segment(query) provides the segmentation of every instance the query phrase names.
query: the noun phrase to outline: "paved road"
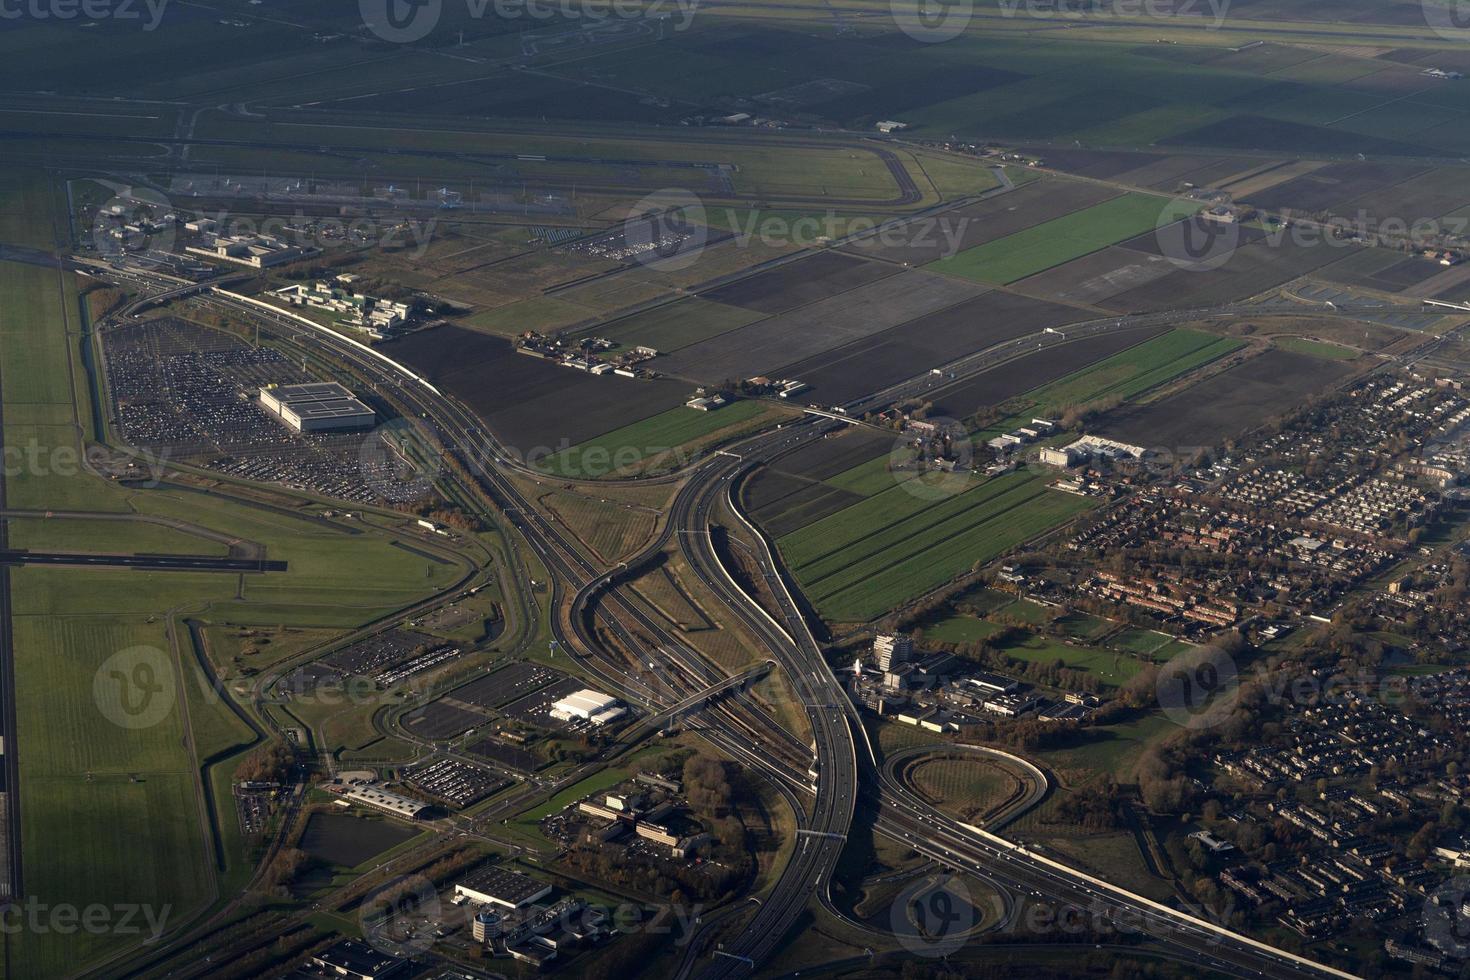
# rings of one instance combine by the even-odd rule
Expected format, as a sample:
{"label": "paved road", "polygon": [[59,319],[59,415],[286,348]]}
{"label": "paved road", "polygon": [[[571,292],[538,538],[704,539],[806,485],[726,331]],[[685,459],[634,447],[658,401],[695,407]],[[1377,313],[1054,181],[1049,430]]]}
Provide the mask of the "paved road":
{"label": "paved road", "polygon": [[[746,623],[767,622],[760,633],[786,671],[812,722],[815,739],[815,802],[807,829],[780,878],[747,927],[715,957],[698,942],[692,943],[680,973],[716,977],[744,975],[777,947],[813,895],[823,899],[860,791],[873,795],[880,809],[876,829],[909,842],[918,851],[1019,892],[1121,918],[1203,966],[1240,976],[1345,976],[1164,908],[957,821],[925,804],[882,773],[856,713],[823,657],[769,547],[752,524],[747,529],[760,540],[762,574],[779,607],[775,618],[742,593],[717,565],[707,533],[715,506],[734,507],[737,482],[756,465],[820,436],[823,428],[841,423],[805,419],[737,446],[739,458],[718,455],[698,464],[677,499],[665,534],[681,531],[681,544],[697,563],[698,574],[730,607],[742,609]],[[622,642],[636,642],[628,622],[658,638],[666,635],[612,577],[603,574],[496,471],[494,443],[461,405],[406,382],[398,393],[409,407],[436,420],[453,452],[481,478],[489,494],[551,570],[583,591],[602,589],[601,603],[612,611],[603,622]],[[789,764],[778,761],[786,737],[749,712],[725,703],[707,713],[710,724],[702,733],[737,757],[789,786],[794,782]],[[628,687],[626,665],[608,657],[582,621],[567,625],[558,617],[559,635],[589,645],[593,653],[581,665],[636,700],[645,692],[653,704],[670,702],[669,694]],[[717,682],[719,673],[678,644],[652,653],[687,697],[694,684]],[[315,339],[370,377],[382,377],[388,366],[318,334]]]}

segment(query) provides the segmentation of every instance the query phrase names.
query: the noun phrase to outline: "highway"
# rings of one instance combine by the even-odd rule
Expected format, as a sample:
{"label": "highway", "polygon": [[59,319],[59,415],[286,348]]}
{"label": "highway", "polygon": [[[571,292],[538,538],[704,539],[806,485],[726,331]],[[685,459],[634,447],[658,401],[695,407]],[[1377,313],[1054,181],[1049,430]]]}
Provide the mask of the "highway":
{"label": "highway", "polygon": [[[657,547],[661,550],[676,532],[681,549],[703,583],[759,637],[785,672],[811,723],[815,745],[808,747],[743,698],[723,699],[705,710],[703,736],[788,789],[815,794],[803,834],[780,876],[742,931],[717,950],[709,950],[702,934],[688,948],[679,976],[743,977],[776,949],[813,897],[829,906],[829,886],[861,791],[878,805],[877,829],[946,864],[993,882],[1016,894],[1098,912],[1106,921],[1125,921],[1205,967],[1238,976],[1348,976],[1144,899],[958,821],[919,800],[883,772],[856,710],[823,657],[765,537],[738,512],[738,485],[755,467],[815,439],[843,423],[807,418],[755,437],[695,465],[677,495]],[[311,338],[361,374],[389,385],[412,417],[432,418],[448,455],[462,463],[556,578],[574,588],[569,613],[553,617],[558,639],[583,654],[580,666],[650,712],[674,705],[722,681],[722,672],[668,635],[621,584],[625,571],[601,572],[557,526],[539,513],[497,469],[505,453],[465,408],[421,384],[391,376],[388,365],[317,333]],[[758,542],[762,578],[777,607],[774,616],[741,590],[717,556],[709,532],[723,509]],[[661,690],[629,675],[629,661],[606,648],[591,626],[598,618],[616,643],[651,664]],[[802,780],[797,757],[811,769]],[[282,317],[275,322],[303,331]]]}

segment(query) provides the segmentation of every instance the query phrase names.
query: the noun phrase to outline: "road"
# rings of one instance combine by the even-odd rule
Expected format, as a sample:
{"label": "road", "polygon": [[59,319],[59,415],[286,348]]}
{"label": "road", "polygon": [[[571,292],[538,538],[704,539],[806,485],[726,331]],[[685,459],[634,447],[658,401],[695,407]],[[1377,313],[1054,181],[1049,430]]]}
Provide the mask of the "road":
{"label": "road", "polygon": [[[905,841],[922,853],[1017,893],[1097,912],[1105,921],[1125,922],[1204,966],[1237,976],[1350,976],[1273,949],[1203,920],[1154,903],[954,819],[918,799],[883,773],[855,708],[821,653],[767,541],[736,506],[738,483],[760,463],[797,448],[842,423],[808,418],[757,436],[695,465],[675,499],[659,547],[674,533],[703,583],[751,627],[784,669],[810,721],[814,737],[805,789],[815,795],[805,831],[774,886],[741,932],[718,950],[709,949],[704,932],[688,945],[680,976],[724,977],[745,975],[777,948],[813,896],[827,905],[831,878],[852,820],[858,792],[868,794],[878,805],[877,830]],[[466,466],[551,572],[577,589],[570,606],[589,615],[558,615],[554,620],[559,639],[585,654],[579,665],[633,702],[649,707],[673,704],[722,679],[721,672],[670,637],[622,585],[619,572],[602,573],[557,527],[533,508],[498,470],[499,444],[466,409],[423,384],[391,376],[391,367],[323,334],[312,338],[360,373],[392,385],[412,417],[433,418],[449,454]],[[794,737],[761,712],[735,698],[707,709],[702,734],[738,759],[790,788],[800,784],[789,760]],[[715,554],[709,531],[722,507],[758,542],[761,574],[778,607],[773,615],[743,593]],[[608,652],[587,624],[598,615],[608,632],[626,648],[647,656],[666,688],[657,691],[645,680],[628,680],[628,662]],[[656,643],[648,650],[637,634]]]}

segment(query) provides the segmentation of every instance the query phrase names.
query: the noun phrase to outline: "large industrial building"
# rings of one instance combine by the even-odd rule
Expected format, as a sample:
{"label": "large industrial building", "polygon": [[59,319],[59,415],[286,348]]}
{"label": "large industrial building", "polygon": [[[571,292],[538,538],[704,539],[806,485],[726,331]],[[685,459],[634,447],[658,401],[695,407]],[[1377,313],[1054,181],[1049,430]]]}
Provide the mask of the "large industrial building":
{"label": "large industrial building", "polygon": [[584,720],[596,725],[601,725],[625,715],[626,710],[616,698],[588,689],[582,689],[554,703],[550,712],[552,717],[560,721]]}
{"label": "large industrial building", "polygon": [[552,889],[551,885],[521,874],[498,867],[491,867],[472,874],[454,887],[456,899],[464,899],[481,906],[492,905],[507,909],[517,909],[525,907],[549,894]]}
{"label": "large industrial building", "polygon": [[305,433],[365,428],[371,427],[376,421],[375,412],[341,384],[334,382],[309,383],[261,388],[260,403],[294,430]]}

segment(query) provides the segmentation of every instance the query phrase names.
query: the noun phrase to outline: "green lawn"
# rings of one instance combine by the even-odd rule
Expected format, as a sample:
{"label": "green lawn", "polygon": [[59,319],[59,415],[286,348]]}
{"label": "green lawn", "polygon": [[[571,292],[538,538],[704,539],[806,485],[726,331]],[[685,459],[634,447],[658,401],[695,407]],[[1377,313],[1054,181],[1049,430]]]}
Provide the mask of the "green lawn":
{"label": "green lawn", "polygon": [[516,819],[519,823],[535,826],[543,819],[588,796],[610,788],[630,778],[630,772],[621,768],[607,768],[594,773],[560,792],[545,802],[519,815]]}
{"label": "green lawn", "polygon": [[1089,671],[1103,683],[1112,686],[1120,685],[1136,674],[1144,665],[1132,656],[1085,646],[1075,646],[1038,634],[1028,634],[1025,638],[1002,648],[1006,655],[1019,660],[1038,663],[1049,663],[1060,661],[1066,668]]}
{"label": "green lawn", "polygon": [[1057,621],[1057,625],[1069,636],[1075,639],[1088,639],[1106,632],[1114,625],[1108,620],[1082,613],[1073,613],[1065,616]]}
{"label": "green lawn", "polygon": [[1137,193],[1131,193],[965,250],[931,264],[931,268],[953,275],[993,284],[1008,284],[1137,235],[1197,211],[1198,203]]}
{"label": "green lawn", "polygon": [[1148,655],[1157,652],[1173,641],[1168,635],[1150,630],[1131,628],[1122,632],[1112,639],[1110,643],[1121,650],[1138,655]]}
{"label": "green lawn", "polygon": [[664,455],[681,446],[760,416],[767,409],[760,402],[742,400],[713,411],[703,412],[682,405],[629,425],[619,428],[556,453],[540,464],[540,468],[555,475],[572,478],[596,478]]}
{"label": "green lawn", "polygon": [[986,620],[963,614],[955,614],[923,627],[925,638],[945,643],[961,644],[977,642],[1000,632],[1005,628]]}
{"label": "green lawn", "polygon": [[995,611],[1009,618],[1014,619],[1026,624],[1039,625],[1049,622],[1056,613],[1056,608],[1027,599],[1017,599]]}

